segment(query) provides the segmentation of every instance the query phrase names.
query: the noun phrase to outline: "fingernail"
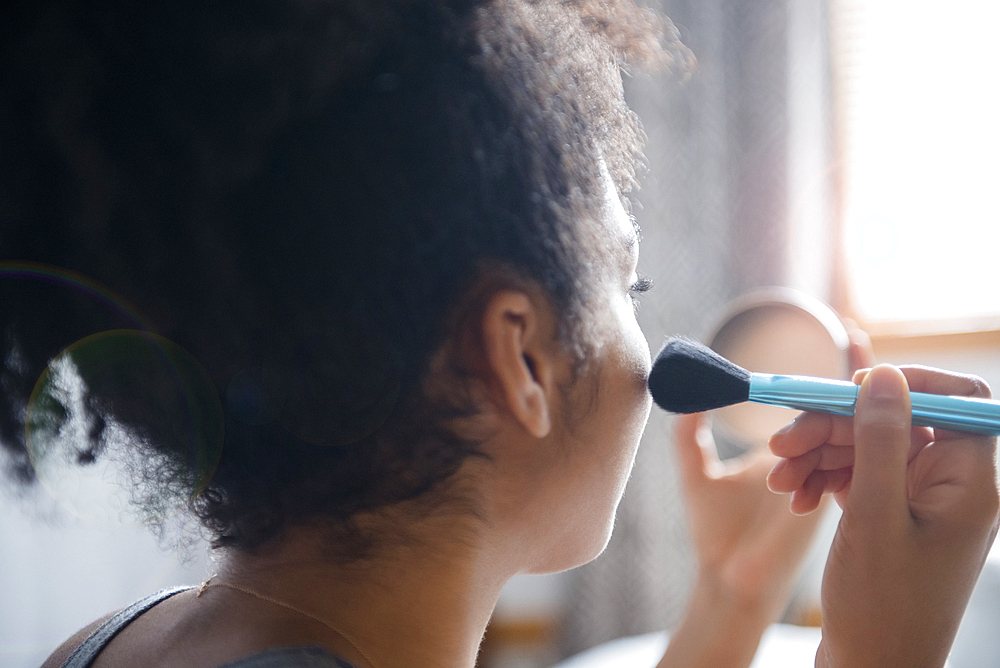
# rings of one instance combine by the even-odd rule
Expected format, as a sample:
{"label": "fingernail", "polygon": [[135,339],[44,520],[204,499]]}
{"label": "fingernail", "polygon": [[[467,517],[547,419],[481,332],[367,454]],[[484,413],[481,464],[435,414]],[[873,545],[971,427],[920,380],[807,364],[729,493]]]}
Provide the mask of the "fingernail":
{"label": "fingernail", "polygon": [[868,397],[873,399],[888,400],[894,400],[899,399],[902,395],[902,389],[898,380],[889,371],[876,371],[869,375]]}
{"label": "fingernail", "polygon": [[796,423],[794,420],[790,423],[789,423],[782,427],[773,434],[775,436],[783,435],[786,434],[792,430]]}

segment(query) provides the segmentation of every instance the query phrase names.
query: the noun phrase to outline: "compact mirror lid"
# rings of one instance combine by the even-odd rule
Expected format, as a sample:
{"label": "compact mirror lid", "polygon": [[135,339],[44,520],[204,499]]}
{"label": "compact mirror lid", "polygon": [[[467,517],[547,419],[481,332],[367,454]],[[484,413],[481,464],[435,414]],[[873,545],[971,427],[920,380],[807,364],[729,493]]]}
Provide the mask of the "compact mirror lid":
{"label": "compact mirror lid", "polygon": [[[805,293],[787,288],[765,288],[745,295],[733,302],[709,342],[711,348],[733,362],[753,372],[816,376],[828,378],[847,378],[850,371],[848,354],[849,338],[845,326],[834,310],[820,300]],[[769,436],[792,420],[797,414],[787,409],[750,403],[744,403],[713,411],[713,424],[721,447],[725,441],[736,451],[766,445]],[[724,456],[735,452],[719,453]]]}

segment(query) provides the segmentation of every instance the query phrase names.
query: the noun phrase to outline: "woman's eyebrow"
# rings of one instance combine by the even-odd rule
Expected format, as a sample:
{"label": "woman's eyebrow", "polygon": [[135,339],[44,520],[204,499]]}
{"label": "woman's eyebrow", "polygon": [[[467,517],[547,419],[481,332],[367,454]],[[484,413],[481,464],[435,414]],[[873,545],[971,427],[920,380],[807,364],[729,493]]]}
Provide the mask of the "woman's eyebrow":
{"label": "woman's eyebrow", "polygon": [[642,237],[641,233],[641,229],[635,217],[630,216],[632,227],[632,233],[625,236],[625,244],[627,249],[630,253],[637,249]]}

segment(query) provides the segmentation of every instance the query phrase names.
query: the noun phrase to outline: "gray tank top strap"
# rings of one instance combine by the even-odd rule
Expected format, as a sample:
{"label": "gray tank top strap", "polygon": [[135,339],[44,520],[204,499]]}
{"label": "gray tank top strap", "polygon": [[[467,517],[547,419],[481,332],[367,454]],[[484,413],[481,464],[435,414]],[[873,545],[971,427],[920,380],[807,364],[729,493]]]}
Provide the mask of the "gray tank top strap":
{"label": "gray tank top strap", "polygon": [[63,668],[88,668],[99,654],[115,635],[136,618],[160,602],[178,593],[192,589],[186,586],[165,589],[140,600],[115,614],[105,622],[95,631],[74,651],[63,665]]}

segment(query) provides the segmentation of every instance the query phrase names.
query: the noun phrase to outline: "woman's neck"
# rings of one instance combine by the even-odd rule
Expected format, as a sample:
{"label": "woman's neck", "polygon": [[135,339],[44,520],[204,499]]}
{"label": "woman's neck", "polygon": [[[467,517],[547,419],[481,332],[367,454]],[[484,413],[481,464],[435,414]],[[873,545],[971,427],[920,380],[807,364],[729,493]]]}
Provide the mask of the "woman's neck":
{"label": "woman's neck", "polygon": [[[513,574],[503,567],[505,560],[488,553],[474,531],[452,531],[447,539],[416,538],[381,550],[377,556],[344,564],[332,561],[317,531],[300,528],[290,530],[274,547],[255,556],[234,550],[228,553],[214,582],[237,585],[311,615],[348,642],[326,642],[358,664],[372,663],[371,668],[473,668],[478,648],[503,584]],[[275,613],[288,614],[276,606]]]}

